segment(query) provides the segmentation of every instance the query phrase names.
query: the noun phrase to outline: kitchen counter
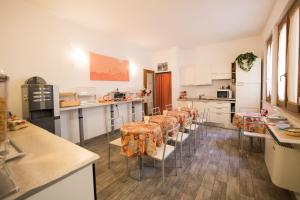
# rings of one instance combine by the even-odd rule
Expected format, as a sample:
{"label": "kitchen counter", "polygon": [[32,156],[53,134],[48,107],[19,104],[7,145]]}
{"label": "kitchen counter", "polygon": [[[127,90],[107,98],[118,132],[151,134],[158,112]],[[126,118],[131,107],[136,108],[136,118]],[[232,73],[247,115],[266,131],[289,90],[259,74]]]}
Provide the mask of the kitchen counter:
{"label": "kitchen counter", "polygon": [[234,98],[200,98],[202,99],[196,98],[186,98],[182,99],[178,99],[178,101],[210,101],[225,102],[229,102],[233,103],[237,100]]}
{"label": "kitchen counter", "polygon": [[135,99],[123,101],[109,101],[105,103],[93,103],[77,106],[68,107],[60,108],[60,110],[61,112],[66,111],[80,109],[91,108],[95,107],[106,106],[120,104],[128,103],[133,102],[140,102],[144,101],[140,98]]}
{"label": "kitchen counter", "polygon": [[29,124],[29,127],[16,131],[9,132],[10,138],[25,154],[25,156],[8,162],[7,165],[15,182],[19,189],[18,191],[5,198],[7,199],[23,199],[39,192],[74,173],[89,165],[92,165],[99,157],[98,155],[76,145],[66,140],[56,136],[51,133],[32,124]]}
{"label": "kitchen counter", "polygon": [[[272,135],[274,135],[279,142],[282,143],[296,144],[300,144],[300,137],[296,137],[287,135],[287,131],[280,130],[275,126],[277,125],[267,125],[268,129],[271,131]],[[268,123],[267,119],[264,119],[264,122]]]}

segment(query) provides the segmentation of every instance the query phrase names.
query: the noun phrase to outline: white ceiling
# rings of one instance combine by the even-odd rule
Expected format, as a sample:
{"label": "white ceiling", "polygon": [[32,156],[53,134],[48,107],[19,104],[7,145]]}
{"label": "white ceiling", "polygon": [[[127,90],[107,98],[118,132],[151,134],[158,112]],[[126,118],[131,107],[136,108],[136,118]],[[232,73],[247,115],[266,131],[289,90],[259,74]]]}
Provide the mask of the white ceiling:
{"label": "white ceiling", "polygon": [[176,46],[183,48],[187,48],[205,44],[257,35],[261,33],[273,6],[277,0],[24,0],[30,3],[42,7],[60,17],[74,21],[99,30],[105,34],[109,34],[113,36],[119,37],[147,48],[155,49]]}

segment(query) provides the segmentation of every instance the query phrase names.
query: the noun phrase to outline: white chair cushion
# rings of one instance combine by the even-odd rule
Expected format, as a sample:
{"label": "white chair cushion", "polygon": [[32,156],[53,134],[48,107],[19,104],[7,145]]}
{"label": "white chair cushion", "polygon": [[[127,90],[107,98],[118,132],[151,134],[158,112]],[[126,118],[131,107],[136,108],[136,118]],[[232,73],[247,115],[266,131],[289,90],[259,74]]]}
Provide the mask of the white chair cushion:
{"label": "white chair cushion", "polygon": [[[189,136],[189,134],[180,132],[178,133],[177,142],[181,143],[179,142],[181,142],[181,136],[182,138],[182,142],[184,142]],[[176,135],[175,135],[170,138],[172,141],[176,141]]]}
{"label": "white chair cushion", "polygon": [[[160,146],[162,147],[157,147],[157,154],[155,155],[151,155],[151,157],[157,160],[163,160],[163,157],[164,145]],[[169,145],[167,144],[166,147],[165,154],[165,158],[167,158],[173,151],[174,153],[175,147],[171,145]]]}
{"label": "white chair cushion", "polygon": [[185,127],[186,129],[191,130],[193,131],[198,129],[199,125],[197,124],[192,124],[191,126]]}
{"label": "white chair cushion", "polygon": [[243,133],[245,136],[252,137],[265,138],[266,136],[266,134],[259,133],[253,132],[244,131]]}
{"label": "white chair cushion", "polygon": [[118,138],[112,141],[110,141],[110,144],[121,147],[122,145],[121,141],[121,137]]}

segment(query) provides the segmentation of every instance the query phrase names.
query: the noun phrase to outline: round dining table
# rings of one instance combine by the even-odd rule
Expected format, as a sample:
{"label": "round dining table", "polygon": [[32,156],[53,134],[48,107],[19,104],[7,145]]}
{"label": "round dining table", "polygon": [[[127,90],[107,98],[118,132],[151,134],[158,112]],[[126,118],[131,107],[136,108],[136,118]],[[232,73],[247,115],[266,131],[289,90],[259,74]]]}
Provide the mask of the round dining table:
{"label": "round dining table", "polygon": [[[150,123],[154,123],[159,124],[164,135],[168,130],[175,128],[173,127],[176,127],[179,122],[177,118],[173,116],[156,115],[149,117],[149,121]],[[173,135],[168,135],[171,136]]]}
{"label": "round dining table", "polygon": [[122,150],[122,154],[123,154],[129,157],[148,155],[156,155],[157,151],[157,146],[161,146],[163,143],[163,135],[162,130],[160,125],[155,123],[149,123],[147,124],[143,122],[131,122],[123,125],[120,129],[121,134]]}

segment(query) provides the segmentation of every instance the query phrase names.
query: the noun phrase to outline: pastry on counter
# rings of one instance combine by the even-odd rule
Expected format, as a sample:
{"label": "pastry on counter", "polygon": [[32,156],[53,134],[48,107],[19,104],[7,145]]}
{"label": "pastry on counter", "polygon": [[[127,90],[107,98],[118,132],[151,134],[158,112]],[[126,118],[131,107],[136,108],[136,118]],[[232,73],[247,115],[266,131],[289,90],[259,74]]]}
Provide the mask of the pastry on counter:
{"label": "pastry on counter", "polygon": [[59,94],[60,102],[60,106],[61,108],[65,107],[69,107],[78,106],[80,105],[80,100],[79,100],[77,95],[76,93],[68,92],[63,92],[65,93],[61,93]]}
{"label": "pastry on counter", "polygon": [[8,122],[7,126],[10,131],[13,131],[22,129],[28,127],[28,124],[26,120],[21,119],[15,115],[13,115],[8,118]]}

